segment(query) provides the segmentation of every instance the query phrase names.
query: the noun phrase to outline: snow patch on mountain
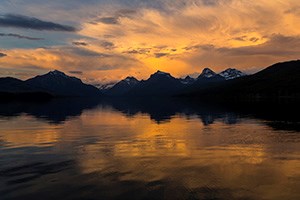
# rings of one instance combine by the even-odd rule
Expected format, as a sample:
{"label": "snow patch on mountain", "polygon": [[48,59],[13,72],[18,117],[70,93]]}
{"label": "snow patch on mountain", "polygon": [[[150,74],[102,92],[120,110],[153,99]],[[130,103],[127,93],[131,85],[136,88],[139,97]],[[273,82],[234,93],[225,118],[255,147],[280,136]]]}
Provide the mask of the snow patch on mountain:
{"label": "snow patch on mountain", "polygon": [[246,74],[236,69],[230,68],[228,69],[227,69],[223,71],[218,75],[220,75],[226,79],[227,80],[229,80],[241,77],[246,76]]}

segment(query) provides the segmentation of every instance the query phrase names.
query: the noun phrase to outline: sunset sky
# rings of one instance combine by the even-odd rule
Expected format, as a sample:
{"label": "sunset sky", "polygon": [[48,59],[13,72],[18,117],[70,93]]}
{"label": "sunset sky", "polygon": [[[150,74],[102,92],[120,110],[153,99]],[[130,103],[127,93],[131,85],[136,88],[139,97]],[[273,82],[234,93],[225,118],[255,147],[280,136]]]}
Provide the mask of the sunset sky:
{"label": "sunset sky", "polygon": [[12,76],[23,79],[57,69],[78,77],[89,83],[105,83],[121,79],[131,75],[143,80],[157,70],[167,71],[177,77],[202,71],[207,66],[218,72],[229,67],[237,68],[248,73],[252,73],[276,62],[300,58],[300,0],[259,0],[255,1],[245,0],[86,0],[1,0],[0,7],[0,76]]}

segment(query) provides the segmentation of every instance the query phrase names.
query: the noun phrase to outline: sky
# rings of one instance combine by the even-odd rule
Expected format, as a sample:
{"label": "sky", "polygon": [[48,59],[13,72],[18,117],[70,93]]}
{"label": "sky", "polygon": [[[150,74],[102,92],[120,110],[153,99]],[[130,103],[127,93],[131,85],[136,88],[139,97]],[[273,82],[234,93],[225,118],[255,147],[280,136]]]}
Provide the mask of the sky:
{"label": "sky", "polygon": [[258,0],[254,1],[244,0],[87,0],[53,0],[49,1],[39,0],[0,0],[0,77],[11,76],[24,79],[56,69],[77,77],[88,83],[107,83],[119,80],[129,76],[134,76],[140,79],[146,79],[151,74],[158,70],[168,72],[176,77],[180,77],[201,72],[203,68],[208,67],[218,72],[230,67],[239,69],[247,73],[254,73],[276,62],[298,59],[300,55],[300,0]]}

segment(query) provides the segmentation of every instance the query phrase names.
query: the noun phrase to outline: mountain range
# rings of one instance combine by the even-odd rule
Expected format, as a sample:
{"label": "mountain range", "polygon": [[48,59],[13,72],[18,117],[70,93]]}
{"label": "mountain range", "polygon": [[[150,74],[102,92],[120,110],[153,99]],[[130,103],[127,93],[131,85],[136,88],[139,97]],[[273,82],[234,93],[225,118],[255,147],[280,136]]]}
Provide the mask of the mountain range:
{"label": "mountain range", "polygon": [[280,98],[289,99],[295,100],[300,98],[300,60],[296,60],[294,61],[284,62],[275,64],[255,74],[238,78],[236,79],[226,81],[221,84],[217,84],[203,85],[199,87],[188,90],[183,95],[190,97],[199,97],[203,99],[225,99],[249,101],[265,99],[276,99]]}
{"label": "mountain range", "polygon": [[115,84],[99,89],[94,86],[83,83],[79,78],[69,76],[62,72],[56,70],[24,81],[10,77],[4,78],[0,78],[0,97],[4,97],[8,96],[13,97],[36,96],[49,97],[47,96],[58,97],[64,96],[71,97],[87,97],[96,96],[119,97],[168,97],[172,96],[193,98],[210,99],[227,99],[244,100],[278,98],[300,98],[300,60],[292,61],[275,64],[253,75],[247,75],[236,69],[229,68],[218,74],[206,67],[196,79],[189,76],[182,78],[175,78],[170,73],[159,71],[153,74],[146,80],[140,81],[133,77],[128,77]]}
{"label": "mountain range", "polygon": [[9,77],[4,78],[0,78],[0,96],[5,97],[38,97],[42,96],[49,97],[66,97],[64,96],[73,97],[96,96],[102,94],[96,87],[84,83],[79,79],[75,77],[68,76],[64,73],[56,70],[43,75],[37,76],[33,78],[24,81],[17,79]]}
{"label": "mountain range", "polygon": [[171,96],[175,95],[179,93],[187,88],[191,88],[200,85],[205,85],[209,83],[216,82],[220,82],[245,76],[247,75],[238,70],[230,68],[218,74],[206,67],[202,72],[197,78],[193,78],[189,76],[182,78],[175,78],[170,74],[166,72],[158,71],[150,76],[149,79],[145,80],[139,81],[133,77],[129,77],[117,83],[113,87],[104,90],[104,93],[109,96],[167,96]]}

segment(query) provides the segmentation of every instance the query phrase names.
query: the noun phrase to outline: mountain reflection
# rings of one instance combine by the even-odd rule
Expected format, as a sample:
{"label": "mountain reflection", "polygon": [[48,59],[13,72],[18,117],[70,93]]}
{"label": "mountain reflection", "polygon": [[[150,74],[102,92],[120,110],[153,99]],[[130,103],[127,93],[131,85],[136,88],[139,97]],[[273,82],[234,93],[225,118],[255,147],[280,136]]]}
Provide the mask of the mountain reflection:
{"label": "mountain reflection", "polygon": [[9,117],[18,116],[22,114],[25,114],[36,117],[36,118],[48,121],[50,123],[58,124],[65,122],[69,118],[80,116],[84,110],[95,108],[99,104],[99,100],[91,98],[92,99],[70,98],[63,98],[41,102],[20,102],[4,103],[0,103],[0,116],[5,117]]}
{"label": "mountain reflection", "polygon": [[222,105],[211,103],[206,103],[173,98],[166,98],[140,99],[136,98],[130,99],[118,99],[114,98],[108,99],[102,99],[66,98],[62,98],[44,102],[24,102],[0,103],[0,117],[15,117],[24,114],[55,124],[63,123],[68,119],[80,116],[86,110],[92,110],[97,108],[110,109],[121,113],[128,117],[132,117],[139,114],[147,115],[152,120],[159,124],[169,122],[174,116],[179,115],[188,119],[193,118],[199,118],[205,126],[212,124],[217,120],[221,120],[224,124],[234,124],[238,123],[240,118],[247,117],[266,120],[265,123],[274,129],[283,130],[300,130],[300,125],[298,122],[300,118],[297,105],[289,104],[276,104],[238,105],[232,104]]}

